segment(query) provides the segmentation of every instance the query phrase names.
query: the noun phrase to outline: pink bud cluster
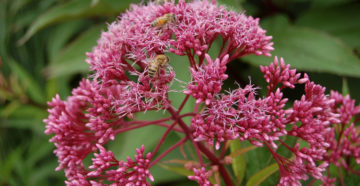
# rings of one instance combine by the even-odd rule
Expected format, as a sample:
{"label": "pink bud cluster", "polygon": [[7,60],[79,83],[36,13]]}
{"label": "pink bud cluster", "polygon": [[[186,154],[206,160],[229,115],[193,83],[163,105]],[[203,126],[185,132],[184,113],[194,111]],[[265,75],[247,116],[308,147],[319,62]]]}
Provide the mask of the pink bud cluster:
{"label": "pink bud cluster", "polygon": [[208,63],[206,66],[204,64],[196,70],[192,67],[191,72],[194,84],[189,84],[186,91],[183,93],[190,95],[190,94],[196,99],[196,103],[205,102],[206,105],[209,105],[212,100],[214,99],[214,95],[220,92],[223,80],[227,79],[228,76],[225,73],[226,69],[226,65],[228,61],[228,55],[224,56],[221,61],[217,58],[214,62],[207,53],[205,57]]}
{"label": "pink bud cluster", "polygon": [[[125,185],[129,186],[142,185],[151,185],[147,182],[147,178],[152,181],[154,181],[153,177],[148,170],[151,156],[151,153],[147,153],[145,158],[143,154],[145,149],[142,145],[140,149],[136,149],[137,153],[135,156],[135,162],[129,157],[127,158],[127,162],[121,161],[116,160],[113,153],[110,151],[106,151],[106,149],[100,145],[97,145],[97,148],[101,151],[97,154],[94,154],[95,158],[92,159],[93,164],[88,168],[94,170],[87,174],[87,178],[99,178],[97,179],[90,180],[90,185],[104,185],[103,182],[106,181],[112,182],[112,185]],[[102,175],[106,175],[106,178],[102,178]]]}
{"label": "pink bud cluster", "polygon": [[[271,150],[274,157],[278,164],[282,178],[279,185],[301,185],[299,180],[307,180],[309,174],[316,179],[321,179],[323,172],[329,163],[324,163],[319,166],[317,162],[322,160],[327,153],[326,149],[329,145],[326,136],[333,131],[329,124],[338,122],[339,115],[331,111],[331,106],[334,102],[334,100],[325,95],[325,88],[310,81],[306,74],[300,80],[300,74],[296,74],[296,70],[291,70],[289,65],[285,65],[282,58],[279,66],[277,57],[274,62],[267,67],[260,67],[263,73],[265,78],[269,84],[268,89],[270,97],[276,94],[280,101],[283,94],[279,91],[286,87],[293,88],[296,83],[305,83],[305,94],[301,96],[301,100],[295,100],[292,107],[283,110],[284,105],[270,113],[277,117],[272,121],[284,126],[278,129],[284,134],[296,137],[307,143],[309,146],[300,148],[299,142],[293,147],[289,146],[279,139],[280,144],[284,146],[295,155],[295,161],[291,160],[281,161],[282,157]],[[275,89],[280,83],[283,85],[280,89]],[[281,108],[280,116],[275,113]],[[282,105],[288,101],[282,99]],[[283,162],[290,162],[290,165]],[[288,130],[284,131],[286,126]]]}
{"label": "pink bud cluster", "polygon": [[[123,127],[126,127],[124,120],[125,116],[131,115],[135,112],[142,112],[151,109],[159,109],[155,107],[159,97],[163,98],[161,94],[152,92],[150,88],[144,90],[144,86],[130,83],[122,85],[121,84],[102,87],[96,82],[92,82],[88,80],[83,80],[78,88],[73,90],[73,95],[69,97],[67,101],[61,101],[58,95],[48,104],[53,108],[49,109],[50,116],[43,121],[47,124],[45,134],[57,134],[49,141],[55,143],[56,147],[55,153],[59,159],[59,165],[56,170],[65,169],[65,173],[68,179],[67,185],[88,185],[87,177],[89,171],[84,166],[83,159],[95,151],[99,146],[115,138],[115,135],[119,133]],[[155,101],[148,101],[145,99],[158,99]],[[163,84],[158,82],[159,87]],[[165,88],[163,91],[169,91]]]}
{"label": "pink bud cluster", "polygon": [[[337,92],[331,91],[330,97],[335,100],[331,108],[332,110],[340,115],[339,120],[334,126],[334,127],[338,128],[327,136],[329,143],[327,150],[327,154],[324,158],[326,162],[333,164],[338,167],[341,167],[346,170],[350,172],[355,174],[360,175],[360,172],[355,171],[349,164],[349,158],[355,158],[355,163],[360,164],[360,148],[358,145],[360,142],[360,138],[359,131],[355,125],[360,119],[359,115],[360,113],[360,105],[355,106],[355,100],[351,99],[349,95],[343,96]],[[334,182],[336,178],[324,177],[324,181],[330,181]]]}
{"label": "pink bud cluster", "polygon": [[[229,11],[223,6],[218,7],[215,3],[211,3],[206,0],[204,1],[196,1],[186,4],[179,2],[178,7],[174,8],[174,12],[178,17],[178,22],[177,27],[174,31],[177,40],[171,40],[170,44],[175,47],[169,50],[179,55],[196,55],[201,56],[205,54],[214,40],[220,35],[224,41],[228,41],[228,45],[224,49],[224,54],[229,54],[234,52],[233,57],[237,57],[252,53],[260,55],[270,56],[270,53],[273,49],[271,40],[272,36],[265,36],[266,31],[258,27],[259,23],[259,19],[255,19],[233,11]],[[195,51],[191,54],[191,50]]]}
{"label": "pink bud cluster", "polygon": [[[337,139],[333,137],[334,129],[331,124],[336,124],[340,122],[340,116],[344,116],[342,120],[347,121],[351,118],[358,112],[358,108],[355,109],[353,101],[346,101],[342,102],[342,96],[332,93],[333,96],[325,96],[325,88],[310,81],[306,73],[302,79],[299,73],[291,69],[289,65],[285,65],[284,60],[280,59],[280,65],[276,56],[274,62],[267,67],[260,67],[263,73],[265,78],[269,84],[268,89],[268,96],[262,99],[256,97],[256,91],[252,86],[248,85],[243,89],[239,88],[227,94],[220,94],[216,95],[214,100],[207,106],[203,113],[195,116],[192,120],[192,126],[196,140],[204,140],[211,145],[215,142],[215,148],[219,150],[221,142],[238,138],[242,141],[247,140],[258,146],[266,145],[279,165],[282,178],[279,185],[287,185],[291,184],[300,185],[300,180],[307,180],[309,175],[316,179],[322,179],[324,170],[328,166],[330,162],[325,162],[319,165],[319,161],[324,161],[328,154],[333,139]],[[304,94],[299,100],[295,100],[292,107],[285,109],[285,105],[289,100],[283,97],[281,90],[287,87],[294,88],[297,83],[305,84]],[[300,148],[299,142],[292,147],[284,142],[279,138],[286,135],[297,137],[308,144],[307,147]],[[272,149],[277,149],[279,144],[284,146],[295,155],[295,160],[290,160],[279,155]],[[351,140],[359,140],[356,132],[351,126],[343,132],[348,136],[352,136]],[[351,151],[353,157],[358,158],[358,148],[344,148],[348,156]],[[342,106],[334,109],[335,101]],[[339,152],[336,158],[344,155]],[[343,138],[344,144],[352,144],[347,142]],[[352,143],[357,143],[357,141],[352,141]],[[280,83],[281,87],[277,88]],[[344,114],[340,113],[343,110]]]}
{"label": "pink bud cluster", "polygon": [[306,79],[308,78],[299,79],[301,74],[300,73],[296,73],[296,69],[290,69],[290,65],[285,65],[284,59],[280,57],[280,65],[277,57],[275,57],[274,63],[272,63],[268,66],[260,66],[260,70],[264,73],[264,77],[266,81],[268,84],[267,88],[271,92],[275,90],[278,84],[282,83],[281,89],[287,87],[291,88],[295,88],[295,84],[299,83],[303,83],[308,80]]}
{"label": "pink bud cluster", "polygon": [[[358,132],[353,129],[354,123],[349,124],[350,120],[358,114],[360,106],[355,106],[355,101],[351,100],[349,96],[344,97],[336,92],[332,91],[330,96],[325,95],[325,88],[310,81],[306,73],[301,80],[299,75],[294,70],[290,70],[289,65],[285,66],[283,60],[281,59],[280,69],[278,66],[277,58],[275,58],[275,62],[267,67],[260,67],[263,73],[265,78],[269,84],[268,88],[269,92],[273,91],[278,84],[282,83],[281,89],[286,87],[293,88],[295,83],[305,83],[305,93],[300,100],[295,100],[292,107],[282,112],[283,122],[291,125],[291,129],[286,131],[287,135],[296,137],[307,143],[307,147],[300,148],[299,142],[292,148],[280,140],[281,145],[283,145],[291,151],[297,159],[291,163],[299,162],[296,169],[301,167],[302,173],[294,174],[294,171],[280,161],[277,160],[282,178],[279,185],[287,185],[291,184],[300,185],[299,179],[305,180],[308,179],[304,174],[309,174],[316,179],[322,180],[325,185],[330,185],[336,180],[323,175],[326,167],[332,163],[337,166],[341,166],[347,170],[351,169],[342,159],[352,157],[358,160],[359,149],[355,145],[359,140]],[[336,129],[340,122],[342,128],[339,134]],[[279,155],[272,153],[275,159],[279,158]],[[348,154],[342,154],[343,149]],[[336,135],[340,135],[336,139]],[[275,91],[278,93],[279,89]],[[280,167],[286,167],[285,169]]]}
{"label": "pink bud cluster", "polygon": [[[112,127],[104,126],[109,124],[103,123],[100,125],[93,126],[97,121],[103,119],[100,117],[96,121],[91,119],[93,114],[102,113],[104,118],[106,116],[112,118],[109,107],[108,100],[103,97],[102,99],[97,91],[97,84],[88,81],[82,81],[79,88],[73,90],[73,96],[69,97],[67,101],[62,101],[58,95],[48,105],[53,108],[48,110],[50,114],[48,118],[43,121],[47,123],[45,133],[48,134],[57,134],[49,141],[55,143],[56,148],[55,153],[58,157],[59,163],[57,170],[65,169],[65,173],[70,181],[76,180],[80,183],[83,183],[84,177],[86,170],[82,161],[88,154],[96,149],[94,144],[100,141],[106,141],[110,138],[113,138],[112,132]],[[92,109],[92,104],[98,108]],[[112,125],[116,126],[118,124],[110,124]],[[102,130],[93,130],[98,129],[102,128]],[[88,110],[88,113],[83,112]]]}
{"label": "pink bud cluster", "polygon": [[197,181],[196,182],[201,186],[217,186],[217,184],[213,184],[208,180],[211,175],[212,175],[212,171],[206,171],[205,167],[198,168],[200,169],[193,168],[194,175],[190,176],[187,177],[191,180]]}

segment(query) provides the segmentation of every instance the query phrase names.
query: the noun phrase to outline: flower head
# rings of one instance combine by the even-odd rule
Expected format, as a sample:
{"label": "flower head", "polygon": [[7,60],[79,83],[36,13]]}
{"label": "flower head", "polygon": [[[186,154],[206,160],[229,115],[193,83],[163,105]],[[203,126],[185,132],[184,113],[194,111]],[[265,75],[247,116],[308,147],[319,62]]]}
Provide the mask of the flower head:
{"label": "flower head", "polygon": [[216,59],[214,62],[207,53],[205,57],[208,63],[206,66],[204,64],[196,69],[192,68],[191,72],[193,80],[187,87],[187,90],[183,93],[187,94],[191,94],[195,98],[197,103],[204,102],[208,106],[212,100],[213,101],[215,95],[221,91],[222,82],[229,77],[225,73],[229,55],[224,56],[222,60]]}
{"label": "flower head", "polygon": [[[249,54],[265,55],[269,56],[272,49],[271,36],[265,36],[265,30],[259,27],[259,20],[231,11],[226,10],[225,8],[209,2],[196,0],[190,3],[186,3],[182,0],[177,4],[171,3],[167,3],[163,5],[157,5],[150,2],[147,6],[139,5],[132,5],[129,10],[116,21],[109,25],[108,31],[102,33],[101,37],[98,41],[98,44],[88,56],[87,61],[90,65],[90,69],[95,71],[95,79],[101,79],[105,84],[114,80],[123,81],[129,80],[125,72],[136,72],[138,67],[143,70],[147,67],[146,59],[152,57],[157,54],[162,54],[169,51],[178,55],[187,55],[192,56],[197,55],[203,58],[206,53],[215,39],[220,36],[229,43],[224,48],[220,57],[221,59],[227,54],[234,53],[230,57],[234,58]],[[160,27],[154,27],[151,23],[158,18],[166,14],[174,14],[176,18],[176,22]],[[171,35],[175,35],[175,39],[171,38]]]}
{"label": "flower head", "polygon": [[267,87],[270,92],[276,90],[277,85],[281,83],[282,84],[281,89],[288,87],[291,88],[295,88],[295,84],[302,83],[306,82],[308,80],[306,76],[302,79],[300,79],[300,73],[296,73],[296,69],[290,69],[290,65],[289,64],[285,65],[284,59],[280,57],[280,64],[277,56],[276,55],[273,63],[272,63],[268,66],[260,66],[260,70],[264,73],[264,77],[268,85]]}

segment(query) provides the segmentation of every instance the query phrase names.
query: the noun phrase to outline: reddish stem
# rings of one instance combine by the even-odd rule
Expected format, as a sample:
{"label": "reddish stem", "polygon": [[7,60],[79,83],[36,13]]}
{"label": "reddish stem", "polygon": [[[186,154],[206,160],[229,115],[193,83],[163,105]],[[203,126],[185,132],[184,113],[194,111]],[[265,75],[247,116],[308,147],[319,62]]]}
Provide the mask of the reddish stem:
{"label": "reddish stem", "polygon": [[173,150],[179,146],[187,141],[187,137],[184,138],[168,149],[160,155],[153,161],[150,163],[149,167],[151,167],[155,164],[165,156]]}
{"label": "reddish stem", "polygon": [[360,121],[360,115],[358,115],[356,119],[355,118],[354,123],[358,123],[356,122]]}
{"label": "reddish stem", "polygon": [[139,128],[154,124],[155,123],[142,123],[144,124],[140,124],[132,127],[121,128],[114,131],[114,134],[117,134],[128,131]]}
{"label": "reddish stem", "polygon": [[201,66],[203,63],[205,57],[205,53],[202,53],[199,57],[199,65],[197,66]]}
{"label": "reddish stem", "polygon": [[295,154],[294,148],[293,148],[289,146],[284,142],[281,140],[278,141],[283,145],[289,150]]}
{"label": "reddish stem", "polygon": [[349,166],[344,168],[346,169],[346,170],[351,172],[359,176],[360,176],[360,172],[353,169]]}
{"label": "reddish stem", "polygon": [[203,160],[197,144],[194,141],[190,130],[187,126],[182,120],[181,118],[174,109],[170,107],[168,110],[173,117],[174,121],[177,121],[182,129],[183,129],[186,135],[190,140],[193,144],[198,157],[201,165],[205,164],[203,162]]}
{"label": "reddish stem", "polygon": [[[163,127],[170,128],[171,126],[162,122],[167,121],[171,119],[173,117],[168,117],[162,119],[151,121],[143,121],[139,120],[128,122],[125,123],[128,125],[135,125],[136,123],[136,126],[129,127],[125,128],[122,128],[115,130],[115,134],[122,133],[120,132],[125,132],[131,130],[143,127],[154,124],[155,125],[161,126]],[[195,115],[197,114],[193,113],[187,113],[179,116],[182,118],[183,117]],[[172,129],[178,132],[184,133],[185,132],[181,129],[172,127]]]}
{"label": "reddish stem", "polygon": [[344,180],[342,174],[340,167],[337,167],[337,171],[339,176],[341,186],[345,186]]}
{"label": "reddish stem", "polygon": [[186,95],[186,96],[180,106],[177,112],[179,114],[184,106],[188,100],[189,99],[189,95]]}
{"label": "reddish stem", "polygon": [[222,59],[226,54],[230,53],[231,49],[232,50],[231,46],[232,44],[230,39],[225,48],[219,56],[219,59]]}
{"label": "reddish stem", "polygon": [[[157,124],[153,124],[156,125],[168,128],[171,126],[165,123],[155,123]],[[173,130],[181,133],[185,133],[184,132],[182,129],[174,127],[174,128],[171,129]]]}
{"label": "reddish stem", "polygon": [[166,130],[159,142],[152,153],[152,157],[156,154],[160,147],[164,142],[165,139],[169,133],[175,126],[177,124],[176,121],[172,123],[170,127]]}
{"label": "reddish stem", "polygon": [[231,61],[237,58],[243,57],[242,56],[246,53],[243,53],[243,49],[245,48],[240,48],[238,49],[233,53],[229,59],[229,61]]}
{"label": "reddish stem", "polygon": [[198,111],[200,103],[196,103],[193,111],[194,113],[198,113]]}
{"label": "reddish stem", "polygon": [[267,148],[268,148],[272,155],[278,165],[281,177],[282,176],[283,176],[284,173],[287,172],[284,168],[282,163],[283,161],[282,159],[265,141],[264,143]]}
{"label": "reddish stem", "polygon": [[339,134],[339,137],[337,141],[337,147],[336,147],[337,149],[340,143],[341,139],[341,138],[343,134],[345,126],[344,124],[341,124],[341,130]]}
{"label": "reddish stem", "polygon": [[219,56],[218,54],[219,57],[221,55],[228,40],[228,38],[225,39],[224,37],[223,41],[222,46],[219,52]]}
{"label": "reddish stem", "polygon": [[[114,134],[118,134],[120,133],[129,131],[135,129],[143,127],[150,125],[156,125],[165,127],[169,128],[172,127],[166,124],[161,122],[163,120],[157,120],[155,121],[151,121],[147,122],[143,121],[143,123],[136,122],[137,125],[131,127],[121,128],[114,131]],[[179,132],[185,132],[182,130],[177,128],[173,128],[171,129]],[[167,121],[165,119],[167,118],[164,118],[163,121]],[[135,124],[134,122],[133,124]]]}
{"label": "reddish stem", "polygon": [[314,179],[307,185],[309,186],[311,186],[318,180]]}
{"label": "reddish stem", "polygon": [[213,153],[207,148],[202,144],[198,142],[199,148],[208,158],[213,164],[218,165],[219,171],[224,181],[227,186],[233,186],[232,180],[225,167],[222,162],[218,159],[214,153]]}
{"label": "reddish stem", "polygon": [[[226,169],[220,160],[216,157],[214,153],[213,153],[208,149],[201,143],[199,142],[195,142],[193,139],[192,134],[189,128],[188,127],[179,116],[175,111],[172,107],[168,108],[169,113],[172,115],[174,120],[178,122],[180,126],[184,131],[187,136],[191,141],[194,145],[194,147],[198,154],[198,150],[201,150],[204,154],[211,162],[219,167],[219,171],[224,181],[227,186],[233,186],[232,180],[229,175]],[[199,158],[201,162],[201,155]]]}
{"label": "reddish stem", "polygon": [[[199,65],[200,67],[203,63],[205,57],[205,53],[209,53],[208,52],[211,48],[211,47],[218,35],[216,35],[212,37],[207,43],[209,43],[207,49],[203,52],[202,53],[199,57]],[[203,46],[203,43],[202,44]]]}
{"label": "reddish stem", "polygon": [[136,120],[128,122],[126,122],[126,125],[141,124],[145,124],[149,123],[152,124],[161,123],[169,120],[173,118],[172,117],[168,117],[166,118],[165,118],[157,120],[150,121],[142,120]]}
{"label": "reddish stem", "polygon": [[193,55],[192,55],[190,51],[185,52],[187,53],[188,58],[190,62],[190,66],[196,70],[197,72],[197,67],[196,62]]}
{"label": "reddish stem", "polygon": [[219,159],[223,159],[224,156],[226,152],[226,145],[227,141],[226,141],[222,144],[224,144],[222,150],[221,148],[221,153],[219,157]]}
{"label": "reddish stem", "polygon": [[193,116],[197,115],[197,113],[189,112],[191,113],[187,113],[179,116],[181,118],[189,116]]}

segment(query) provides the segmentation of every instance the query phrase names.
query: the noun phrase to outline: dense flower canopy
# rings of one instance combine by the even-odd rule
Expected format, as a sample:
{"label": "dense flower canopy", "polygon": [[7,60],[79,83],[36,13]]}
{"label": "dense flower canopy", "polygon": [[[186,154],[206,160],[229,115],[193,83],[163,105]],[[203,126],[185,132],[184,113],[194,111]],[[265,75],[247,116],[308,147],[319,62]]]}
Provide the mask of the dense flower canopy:
{"label": "dense flower canopy", "polygon": [[[93,52],[87,54],[88,56],[87,62],[91,65],[91,70],[95,71],[95,79],[100,78],[104,83],[111,82],[115,80],[128,80],[125,72],[138,72],[134,67],[136,65],[143,69],[147,66],[146,60],[154,55],[168,52],[172,52],[178,55],[188,55],[193,57],[196,55],[203,59],[214,40],[221,36],[227,44],[222,51],[222,57],[229,53],[233,53],[231,57],[236,58],[248,54],[264,55],[269,56],[273,45],[270,41],[273,37],[264,35],[266,31],[259,27],[259,19],[255,19],[232,11],[228,11],[226,8],[207,1],[194,1],[189,4],[181,0],[178,4],[166,3],[160,6],[150,2],[147,6],[141,5],[131,5],[130,9],[116,21],[110,24],[107,32],[103,32]],[[176,21],[161,28],[151,26],[151,23],[159,17],[171,13],[176,15]],[[174,35],[175,39],[171,36]]]}
{"label": "dense flower canopy", "polygon": [[[57,170],[64,169],[67,178],[66,185],[149,185],[154,179],[149,170],[162,156],[155,156],[169,131],[174,130],[185,134],[185,138],[174,145],[171,150],[190,140],[194,147],[199,159],[200,168],[191,168],[195,175],[187,177],[203,185],[214,185],[209,180],[213,172],[206,170],[201,153],[209,159],[218,169],[226,184],[231,185],[231,179],[226,172],[222,158],[229,160],[229,157],[217,157],[207,147],[214,146],[217,151],[229,140],[248,141],[257,147],[265,146],[270,152],[279,167],[281,177],[279,185],[301,185],[300,180],[308,180],[309,176],[330,184],[334,179],[324,176],[324,172],[330,163],[349,169],[345,157],[355,157],[360,164],[360,148],[356,146],[360,141],[353,118],[360,113],[360,109],[350,97],[344,97],[336,92],[331,92],[330,96],[325,94],[325,88],[311,81],[307,74],[302,75],[285,63],[283,59],[275,57],[271,65],[259,67],[268,85],[266,97],[260,97],[257,92],[257,86],[250,84],[226,92],[222,90],[223,81],[229,77],[226,73],[228,63],[237,58],[250,54],[269,56],[273,49],[271,39],[259,25],[259,20],[227,9],[212,2],[196,0],[189,3],[181,0],[176,4],[172,2],[158,3],[150,2],[146,5],[132,5],[129,10],[108,26],[108,30],[103,32],[92,52],[87,53],[87,60],[94,75],[89,79],[82,80],[79,87],[74,89],[71,96],[63,102],[58,95],[50,102],[49,117],[43,121],[47,124],[45,134],[55,134],[50,141],[56,145],[55,153],[60,161]],[[106,143],[120,133],[154,124],[168,128],[155,150],[146,154],[144,146],[136,150],[135,161],[128,157],[125,162],[117,160],[113,152],[106,149]],[[166,67],[155,66],[150,69],[149,63],[155,64],[155,56],[169,53],[188,56],[191,78],[183,92],[187,97],[176,112],[168,95],[176,73],[171,67],[172,60]],[[145,112],[149,110],[161,110],[169,112],[172,117],[154,121],[136,121],[136,113]],[[179,113],[189,97],[193,97],[196,101],[194,112],[185,114],[191,118],[190,128],[183,122]],[[292,103],[283,94],[283,89],[293,89],[300,84],[304,86],[303,95]],[[210,57],[209,51],[214,41],[220,39],[223,45],[214,60]],[[276,153],[279,145],[284,146],[294,155],[291,159]],[[295,137],[300,140],[291,146],[282,141],[285,136]],[[89,156],[93,157],[91,166],[85,166],[83,160]],[[336,126],[341,126],[340,136],[337,137]],[[169,125],[162,123],[173,119],[173,124]],[[307,144],[302,145],[299,141]]]}

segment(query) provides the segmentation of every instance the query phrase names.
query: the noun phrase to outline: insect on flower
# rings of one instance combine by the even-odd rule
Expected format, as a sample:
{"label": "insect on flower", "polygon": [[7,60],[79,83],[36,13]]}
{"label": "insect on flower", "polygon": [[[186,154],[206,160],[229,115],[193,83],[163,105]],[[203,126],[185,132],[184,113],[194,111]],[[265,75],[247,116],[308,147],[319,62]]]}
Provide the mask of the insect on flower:
{"label": "insect on flower", "polygon": [[167,14],[165,14],[162,16],[155,19],[151,24],[152,27],[163,27],[163,26],[168,24],[170,23],[174,23],[176,21],[176,17],[175,14],[171,13]]}
{"label": "insect on flower", "polygon": [[160,69],[164,67],[169,61],[170,60],[169,57],[162,54],[158,55],[153,59],[149,62],[148,69],[148,73],[150,77],[154,77],[156,73],[158,73]]}

